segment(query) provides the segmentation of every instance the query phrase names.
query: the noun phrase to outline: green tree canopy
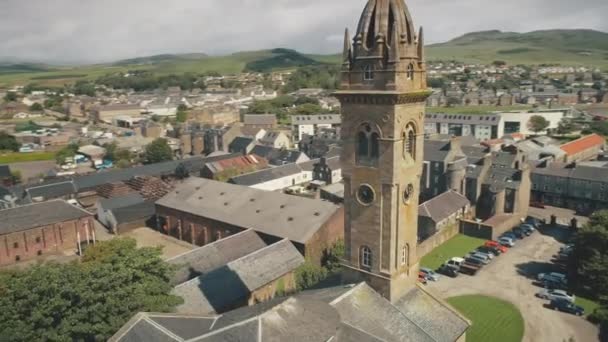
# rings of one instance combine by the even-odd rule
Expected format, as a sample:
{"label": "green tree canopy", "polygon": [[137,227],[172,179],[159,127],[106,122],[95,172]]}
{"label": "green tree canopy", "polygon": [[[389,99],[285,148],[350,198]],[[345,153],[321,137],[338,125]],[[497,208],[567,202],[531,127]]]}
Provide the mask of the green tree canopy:
{"label": "green tree canopy", "polygon": [[12,341],[105,341],[136,313],[141,311],[156,312],[166,312],[182,302],[181,298],[169,294],[171,287],[169,280],[173,269],[161,259],[161,248],[143,248],[137,249],[135,239],[115,239],[110,241],[100,243],[86,250],[82,261],[65,264],[54,263],[38,265],[20,271],[0,272],[0,336],[10,336]]}
{"label": "green tree canopy", "polygon": [[17,94],[14,92],[10,91],[6,93],[4,97],[4,101],[9,102],[16,101],[17,99]]}
{"label": "green tree canopy", "polygon": [[542,132],[548,128],[550,124],[550,122],[542,116],[538,115],[533,115],[528,123],[528,128],[532,131],[536,133]]}
{"label": "green tree canopy", "polygon": [[80,147],[76,144],[70,144],[56,153],[56,156],[55,156],[57,164],[64,164],[66,159],[70,157],[74,157],[79,148]]}
{"label": "green tree canopy", "polygon": [[43,110],[44,109],[42,105],[39,103],[33,103],[29,108],[30,111],[39,112]]}
{"label": "green tree canopy", "polygon": [[173,153],[166,139],[158,138],[151,143],[146,146],[144,155],[145,163],[149,164],[172,160],[173,158]]}
{"label": "green tree canopy", "polygon": [[0,131],[0,151],[13,151],[15,152],[19,150],[20,144],[16,141],[15,137],[10,135],[3,131]]}

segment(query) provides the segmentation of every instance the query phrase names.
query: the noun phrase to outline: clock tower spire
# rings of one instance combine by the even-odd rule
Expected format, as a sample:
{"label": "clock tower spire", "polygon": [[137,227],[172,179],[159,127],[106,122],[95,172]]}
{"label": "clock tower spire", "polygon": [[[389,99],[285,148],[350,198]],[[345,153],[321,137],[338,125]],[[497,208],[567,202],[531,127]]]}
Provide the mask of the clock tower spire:
{"label": "clock tower spire", "polygon": [[415,285],[418,276],[419,260],[416,254],[417,234],[418,198],[422,168],[423,123],[426,99],[430,94],[427,89],[422,29],[417,37],[410,14],[403,0],[369,0],[364,10],[352,43],[347,30],[345,37],[341,78],[341,90],[335,94],[341,102],[343,115],[342,131],[343,149],[341,158],[345,183],[345,280],[354,281],[363,280],[388,299],[394,302]]}

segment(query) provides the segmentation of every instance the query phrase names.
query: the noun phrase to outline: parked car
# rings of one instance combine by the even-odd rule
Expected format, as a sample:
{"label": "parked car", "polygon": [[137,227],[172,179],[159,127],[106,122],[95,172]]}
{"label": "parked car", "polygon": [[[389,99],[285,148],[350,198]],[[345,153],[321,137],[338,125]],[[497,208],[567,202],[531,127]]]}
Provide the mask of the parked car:
{"label": "parked car", "polygon": [[519,226],[524,232],[525,233],[529,236],[530,235],[536,231],[536,229],[533,225],[529,224],[523,224]]}
{"label": "parked car", "polygon": [[453,278],[456,278],[459,274],[459,269],[454,268],[444,264],[437,270],[437,273]]}
{"label": "parked car", "polygon": [[470,255],[485,259],[486,260],[489,262],[491,262],[495,256],[491,253],[486,253],[475,250],[477,251],[473,251]]}
{"label": "parked car", "polygon": [[484,245],[486,247],[496,248],[502,252],[503,253],[507,252],[508,250],[508,248],[504,246],[497,241],[486,241]]}
{"label": "parked car", "polygon": [[427,285],[428,282],[425,274],[421,272],[419,272],[418,278],[418,282],[423,283],[421,284]]}
{"label": "parked car", "polygon": [[482,267],[488,264],[489,264],[490,260],[479,257],[474,256],[470,255],[472,256],[467,256],[465,259],[466,263],[468,263],[477,266]]}
{"label": "parked car", "polygon": [[528,216],[525,221],[525,225],[526,224],[533,226],[536,229],[540,228],[541,224],[541,221],[536,218],[529,216]]}
{"label": "parked car", "polygon": [[514,239],[507,237],[502,237],[497,241],[503,246],[510,247],[514,247],[515,245]]}
{"label": "parked car", "polygon": [[502,254],[502,251],[495,247],[492,247],[482,246],[476,249],[478,250],[475,251],[479,252],[493,255],[494,256],[498,256]]}
{"label": "parked car", "polygon": [[549,273],[541,273],[537,275],[537,280],[542,281],[551,281],[560,282],[564,284],[568,283],[566,275],[561,273],[556,272],[553,272]]}
{"label": "parked car", "polygon": [[585,312],[583,308],[565,300],[552,300],[549,304],[549,308],[559,311],[568,313],[573,314],[579,316],[583,316]]}
{"label": "parked car", "polygon": [[514,235],[519,239],[523,239],[527,236],[521,228],[514,228],[512,231],[513,235]]}
{"label": "parked car", "polygon": [[453,268],[459,272],[471,275],[475,275],[483,266],[483,263],[476,261],[464,259],[465,258],[454,257],[447,261],[445,265]]}
{"label": "parked car", "polygon": [[572,244],[567,244],[569,245],[562,246],[560,249],[560,253],[563,252],[569,253],[570,252],[574,249],[574,245]]}
{"label": "parked car", "polygon": [[434,271],[428,268],[420,268],[420,272],[424,273],[426,276],[428,280],[435,281],[440,281],[438,280],[442,277]]}
{"label": "parked car", "polygon": [[562,300],[567,301],[573,304],[575,300],[575,296],[573,294],[569,293],[564,290],[556,290],[544,289],[542,290],[536,294],[536,296],[543,299],[547,299],[552,301],[557,300]]}
{"label": "parked car", "polygon": [[540,285],[545,288],[548,289],[567,290],[568,286],[562,282],[560,281],[548,280],[544,280],[539,282]]}
{"label": "parked car", "polygon": [[505,237],[510,238],[514,241],[518,240],[519,238],[512,232],[508,232],[504,233],[501,237]]}

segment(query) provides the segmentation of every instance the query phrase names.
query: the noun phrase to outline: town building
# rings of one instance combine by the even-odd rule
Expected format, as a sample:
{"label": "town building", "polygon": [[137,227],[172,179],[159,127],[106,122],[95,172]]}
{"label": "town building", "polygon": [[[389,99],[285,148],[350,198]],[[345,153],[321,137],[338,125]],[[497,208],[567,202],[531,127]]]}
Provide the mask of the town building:
{"label": "town building", "polygon": [[315,136],[321,129],[340,128],[342,119],[340,114],[319,114],[315,115],[291,115],[292,136],[294,143],[296,143],[302,140],[304,135]]}
{"label": "town building", "polygon": [[317,158],[326,157],[330,150],[341,147],[341,140],[339,132],[339,129],[322,129],[314,135],[303,134],[301,139],[298,143],[298,149],[303,152],[311,158]]}
{"label": "town building", "polygon": [[565,115],[563,111],[547,112],[510,112],[490,113],[481,115],[475,114],[442,114],[428,113],[425,117],[425,124],[424,128],[425,134],[446,134],[454,136],[472,136],[481,141],[495,139],[514,133],[520,133],[526,135],[539,134],[530,130],[529,125],[530,119],[534,116],[542,116],[550,122],[548,129],[556,129]]}
{"label": "town building", "polygon": [[20,261],[34,259],[39,256],[66,251],[81,252],[83,243],[93,242],[96,240],[93,222],[93,215],[86,211],[61,200],[53,200],[48,202],[26,205],[0,211],[0,220],[2,224],[0,228],[0,265],[10,265]]}
{"label": "town building", "polygon": [[592,134],[573,141],[560,146],[560,149],[565,152],[566,155],[563,161],[567,163],[585,161],[595,159],[597,158],[599,154],[603,152],[606,144],[605,138],[596,134]]}
{"label": "town building", "polygon": [[117,235],[125,233],[133,229],[144,227],[149,227],[154,225],[155,207],[154,202],[147,201],[138,193],[131,193],[120,197],[114,197],[106,199],[100,199],[96,205],[97,213],[97,220],[105,226],[112,233]]}
{"label": "town building", "polygon": [[268,161],[261,157],[251,154],[253,155],[238,156],[231,158],[205,163],[200,175],[204,178],[222,181],[227,181],[231,178],[239,175],[249,173],[258,170],[268,168]]}
{"label": "town building", "polygon": [[571,209],[582,215],[588,215],[598,210],[608,209],[608,162],[601,162],[602,166],[588,166],[575,163],[547,163],[534,168],[531,175],[532,183],[532,191],[531,200],[536,203]]}
{"label": "town building", "polygon": [[465,218],[471,218],[471,209],[469,200],[462,195],[452,190],[450,190],[430,200],[419,205],[418,216],[418,237],[419,241],[423,241],[434,235],[443,229],[452,226],[459,226],[459,220]]}
{"label": "town building", "polygon": [[314,200],[246,187],[199,178],[190,178],[177,185],[176,189],[156,202],[156,210],[158,219],[157,228],[164,233],[199,246],[203,246],[212,242],[247,229],[251,229],[262,235],[265,241],[277,241],[288,238],[306,258],[319,263],[325,250],[331,247],[335,241],[343,237],[343,211],[338,207],[319,200]]}
{"label": "town building", "polygon": [[243,127],[246,129],[259,129],[272,130],[277,128],[278,126],[276,115],[272,114],[245,114],[243,120]]}
{"label": "town building", "polygon": [[12,173],[9,165],[0,165],[0,185],[7,186],[12,186],[14,182]]}
{"label": "town building", "polygon": [[291,146],[291,142],[288,136],[284,133],[280,131],[267,131],[265,135],[257,142],[260,144],[266,146],[272,147],[278,149],[286,149]]}
{"label": "town building", "polygon": [[100,106],[93,108],[92,113],[93,119],[98,122],[103,122],[111,124],[114,117],[121,116],[126,116],[135,118],[141,116],[142,109],[139,105],[135,104],[112,104],[110,105],[106,105]]}

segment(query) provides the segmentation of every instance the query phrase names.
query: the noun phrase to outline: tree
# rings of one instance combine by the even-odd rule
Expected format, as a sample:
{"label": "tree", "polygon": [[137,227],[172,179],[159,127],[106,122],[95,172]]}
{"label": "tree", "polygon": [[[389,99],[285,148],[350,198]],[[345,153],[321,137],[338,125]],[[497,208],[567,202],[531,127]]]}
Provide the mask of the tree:
{"label": "tree", "polygon": [[536,133],[542,132],[548,128],[550,124],[550,122],[544,118],[545,117],[538,115],[536,115],[531,117],[529,122],[528,124],[528,128],[532,131]]}
{"label": "tree", "polygon": [[5,271],[0,273],[0,336],[10,336],[12,341],[105,341],[137,312],[168,312],[184,300],[169,294],[171,290],[170,279],[172,267],[161,259],[161,248],[143,248],[137,249],[135,239],[115,239],[110,241],[100,243],[87,249],[81,262],[62,264],[53,263],[38,265],[19,271]]}
{"label": "tree", "polygon": [[28,122],[22,123],[18,123],[15,127],[15,131],[19,132],[28,131],[33,131],[43,128],[30,119]]}
{"label": "tree", "polygon": [[80,147],[76,144],[70,144],[56,153],[55,157],[56,159],[56,163],[60,165],[65,163],[67,157],[68,158],[73,158]]}
{"label": "tree", "polygon": [[176,121],[182,123],[187,121],[189,116],[187,112],[185,111],[179,111],[179,109],[176,115]]}
{"label": "tree", "polygon": [[571,120],[566,119],[562,119],[558,125],[557,132],[559,134],[567,134],[571,133],[575,130],[575,126]]}
{"label": "tree", "polygon": [[19,150],[20,144],[16,141],[15,137],[10,135],[3,131],[0,131],[0,151],[11,151],[15,152]]}
{"label": "tree", "polygon": [[145,163],[149,164],[172,160],[173,158],[173,152],[166,139],[158,138],[151,143],[146,146],[144,154]]}
{"label": "tree", "polygon": [[17,99],[17,94],[14,92],[10,91],[6,93],[4,97],[4,101],[9,102],[16,101]]}
{"label": "tree", "polygon": [[500,60],[495,60],[497,61],[493,61],[492,65],[498,67],[502,67],[507,65],[508,64],[504,61]]}
{"label": "tree", "polygon": [[29,110],[35,112],[39,112],[43,111],[44,108],[43,107],[40,103],[33,103],[29,108]]}
{"label": "tree", "polygon": [[300,106],[296,107],[295,112],[296,114],[305,115],[319,114],[323,111],[321,107],[318,105],[307,103],[305,104],[299,105]]}

